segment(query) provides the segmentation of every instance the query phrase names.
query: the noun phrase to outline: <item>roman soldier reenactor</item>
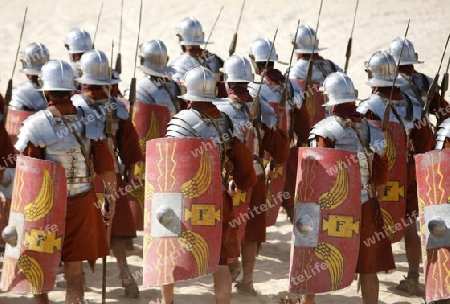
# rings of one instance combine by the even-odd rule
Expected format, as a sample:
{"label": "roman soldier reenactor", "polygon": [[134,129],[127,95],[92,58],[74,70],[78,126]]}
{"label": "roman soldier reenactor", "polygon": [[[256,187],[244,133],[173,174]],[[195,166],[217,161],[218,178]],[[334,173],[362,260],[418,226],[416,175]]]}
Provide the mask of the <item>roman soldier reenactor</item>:
{"label": "roman soldier reenactor", "polygon": [[[64,271],[67,282],[66,303],[76,303],[84,301],[84,283],[82,261],[88,260],[92,267],[98,258],[109,255],[104,219],[111,222],[115,213],[116,182],[113,161],[108,148],[103,130],[105,125],[90,111],[85,111],[73,105],[70,98],[75,90],[72,67],[62,60],[53,60],[46,63],[42,68],[43,91],[48,101],[48,108],[30,116],[24,123],[15,146],[22,156],[29,156],[22,159],[18,170],[22,170],[22,179],[41,171],[41,183],[34,190],[31,183],[24,186],[19,183],[15,191],[25,189],[25,193],[39,193],[34,200],[25,201],[25,222],[21,225],[35,227],[28,232],[32,238],[34,228],[40,233],[47,233],[37,222],[41,220],[57,219],[59,224],[42,239],[34,241],[30,238],[19,246],[21,253],[19,260],[8,248],[6,256],[13,257],[5,263],[18,263],[19,268],[4,265],[8,272],[2,274],[2,290],[25,291],[34,294],[35,301],[40,304],[49,303],[47,292],[53,289],[56,276],[56,271],[60,258],[64,265]],[[104,205],[101,211],[96,207],[97,199],[91,182],[94,172],[103,178],[106,194],[110,199],[109,210]],[[23,202],[19,197],[17,201],[13,200],[9,225],[17,225],[8,230],[12,236],[20,223],[12,216]],[[22,285],[18,283],[25,276],[30,284]],[[18,246],[7,235],[6,240],[10,240],[11,249]],[[10,274],[11,269],[21,269]],[[41,170],[43,166],[50,169]]]}
{"label": "roman soldier reenactor", "polygon": [[6,127],[14,143],[15,141],[22,123],[27,117],[40,110],[46,109],[47,104],[42,92],[38,91],[41,86],[39,76],[42,67],[49,59],[49,52],[46,46],[37,42],[33,42],[26,47],[21,52],[21,60],[23,67],[20,71],[26,74],[27,81],[22,82],[13,88],[11,100],[9,104],[9,108],[8,115],[6,119]]}
{"label": "roman soldier reenactor", "polygon": [[[329,74],[323,84],[324,97],[327,102],[323,105],[330,107],[330,116],[316,124],[312,129],[309,138],[311,147],[332,148],[356,153],[353,158],[339,157],[330,164],[336,166],[337,176],[330,184],[342,191],[347,192],[342,197],[332,190],[322,193],[313,183],[308,187],[308,181],[314,182],[313,177],[307,176],[307,169],[316,169],[307,165],[308,160],[313,163],[317,162],[319,166],[327,161],[325,154],[323,158],[317,157],[330,149],[302,150],[311,148],[300,148],[299,153],[302,157],[297,180],[299,187],[298,197],[301,202],[297,206],[295,229],[294,253],[291,257],[291,291],[310,293],[314,290],[328,291],[320,285],[327,285],[330,281],[329,291],[343,288],[351,284],[353,277],[353,270],[360,275],[363,303],[377,303],[379,286],[377,272],[395,269],[395,265],[390,240],[385,238],[367,246],[366,241],[378,233],[384,233],[384,224],[379,201],[387,181],[387,160],[383,143],[385,139],[382,131],[356,111],[355,101],[357,97],[351,78],[340,72]],[[360,232],[355,235],[359,240],[359,252],[356,247],[344,245],[345,239],[349,239],[353,235],[339,235],[339,231],[347,230],[346,225],[353,225],[350,221],[337,224],[345,227],[330,227],[325,230],[325,221],[318,235],[318,243],[315,247],[312,255],[323,261],[329,270],[313,272],[313,276],[307,283],[298,276],[292,277],[299,263],[300,245],[307,246],[308,240],[301,238],[308,235],[309,216],[313,217],[313,210],[305,208],[312,203],[304,200],[304,194],[315,195],[307,189],[313,189],[320,196],[317,202],[320,206],[320,210],[330,210],[337,218],[355,210],[360,210],[360,227],[356,228]],[[362,187],[358,187],[350,181],[354,177],[348,172],[354,169]],[[303,295],[302,303],[313,304],[315,295]],[[317,169],[318,183],[326,184],[327,173],[322,176]],[[319,221],[323,218],[331,221],[331,215],[321,214]],[[354,193],[356,201],[341,201],[351,197]],[[314,264],[314,260],[302,260],[306,263]],[[337,208],[349,206],[348,211]],[[350,255],[357,252],[357,260]],[[325,194],[327,198],[326,202],[321,199]],[[344,190],[350,185],[349,191]],[[311,229],[316,229],[314,223]],[[347,276],[346,270],[351,270]]]}
{"label": "roman soldier reenactor", "polygon": [[[243,276],[241,281],[236,284],[237,289],[239,293],[254,295],[258,294],[253,287],[253,273],[258,249],[258,244],[266,241],[266,215],[270,208],[275,207],[275,204],[269,204],[270,207],[266,208],[266,196],[267,192],[266,183],[266,167],[263,162],[266,151],[272,159],[273,168],[268,165],[269,170],[271,170],[285,163],[289,155],[289,141],[285,130],[278,129],[277,124],[277,116],[273,107],[268,103],[272,101],[269,94],[279,94],[272,92],[270,84],[260,84],[252,82],[248,85],[249,89],[235,88],[238,93],[238,97],[243,100],[249,102],[254,98],[252,103],[256,102],[255,120],[253,123],[253,136],[254,140],[253,161],[254,166],[257,177],[257,184],[253,186],[249,206],[249,210],[254,210],[246,223],[242,249],[242,264]],[[263,74],[266,67],[265,63],[269,59],[268,69],[272,69],[276,57],[271,57],[271,48],[274,55],[275,53],[272,47],[272,42],[264,39],[257,39],[251,44],[249,56],[257,74]],[[259,85],[262,85],[260,95],[257,95]],[[278,196],[277,192],[269,197]],[[279,75],[274,71],[272,75]],[[273,172],[267,173],[272,176]],[[274,103],[278,100],[273,99]],[[255,105],[251,105],[254,109]]]}
{"label": "roman soldier reenactor", "polygon": [[98,50],[90,50],[83,54],[79,62],[83,76],[76,79],[82,85],[80,94],[76,94],[72,98],[74,105],[94,111],[105,122],[108,142],[111,154],[114,155],[114,160],[118,189],[122,190],[117,194],[116,216],[112,223],[110,245],[118,264],[122,285],[128,298],[139,298],[139,290],[126,261],[125,239],[136,238],[136,231],[133,217],[130,209],[128,192],[135,190],[143,185],[139,183],[127,185],[121,175],[118,156],[122,164],[131,169],[124,172],[126,180],[132,181],[133,172],[134,164],[143,160],[143,155],[140,148],[138,136],[127,111],[125,103],[112,96],[111,87],[121,81],[110,77],[110,69],[108,60],[105,54]]}
{"label": "roman soldier reenactor", "polygon": [[[231,295],[231,277],[228,266],[229,262],[240,255],[236,224],[234,226],[233,203],[229,191],[229,176],[233,176],[233,181],[237,188],[245,190],[251,187],[256,179],[252,164],[252,155],[241,141],[233,136],[231,119],[224,113],[220,112],[212,102],[218,100],[215,96],[216,79],[211,71],[201,66],[188,70],[183,81],[187,91],[181,98],[190,101],[190,108],[173,116],[168,126],[166,138],[149,141],[147,145],[147,165],[146,189],[153,189],[146,207],[149,213],[144,243],[144,286],[162,285],[162,303],[173,303],[173,291],[175,282],[214,272],[214,280],[216,303],[229,303]],[[190,244],[189,252],[173,258],[176,253],[183,249],[185,243]],[[180,202],[186,216],[181,216],[178,211]],[[161,183],[160,173],[168,183]],[[192,180],[185,181],[184,176],[188,176]],[[222,212],[222,217],[212,216]],[[199,168],[197,172],[187,172]],[[148,161],[152,156],[152,163]],[[169,252],[163,248],[170,248]]]}
{"label": "roman soldier reenactor", "polygon": [[[420,106],[424,109],[428,98],[428,92],[433,80],[424,74],[416,71],[413,64],[419,64],[424,62],[418,60],[418,56],[411,41],[398,37],[391,42],[388,47],[388,51],[399,64],[398,69],[399,74],[397,80],[398,85],[403,93],[414,97],[420,102]],[[416,295],[419,290],[419,268],[421,252],[420,245],[420,241],[416,229],[412,226],[404,229],[405,243],[405,248],[408,264],[408,276],[396,286],[397,289],[408,292],[412,295]],[[436,91],[433,98],[430,102],[430,113],[436,115],[438,125],[450,116],[450,113],[445,113],[445,107],[447,103]],[[407,165],[412,168],[408,171],[407,196],[407,204],[417,205],[417,185],[414,167],[415,164],[412,158]],[[422,134],[425,138],[425,144],[432,133],[428,134]],[[427,117],[422,117],[424,125],[429,124]],[[408,212],[418,211],[415,207]],[[424,127],[428,130],[429,126]],[[422,150],[422,153],[427,151]]]}
{"label": "roman soldier reenactor", "polygon": [[[181,94],[179,86],[175,81],[171,80],[171,76],[176,72],[173,68],[167,65],[169,58],[167,55],[167,49],[163,41],[157,40],[151,40],[144,43],[139,46],[140,54],[140,60],[141,64],[138,68],[143,71],[144,76],[136,82],[136,101],[144,103],[165,106],[169,112],[170,116],[172,116],[178,112],[180,107],[180,102],[177,97]],[[124,93],[124,98],[129,99],[129,88]],[[165,133],[165,130],[163,130],[163,137]]]}
{"label": "roman soldier reenactor", "polygon": [[77,78],[81,76],[80,71],[79,61],[80,61],[82,55],[89,50],[93,49],[93,44],[90,33],[82,28],[73,28],[65,35],[65,46],[68,51],[69,55],[70,65],[72,66],[74,73],[74,77]]}
{"label": "roman soldier reenactor", "polygon": [[[294,37],[296,30],[291,34],[292,42],[294,45],[294,50],[297,55],[298,61],[291,67],[290,78],[296,80],[303,90],[305,99],[305,105],[310,116],[310,121],[312,125],[328,116],[327,109],[322,106],[324,102],[323,98],[319,91],[320,85],[329,74],[333,72],[341,71],[340,67],[330,60],[326,59],[319,55],[319,52],[327,48],[319,48],[319,40],[314,29],[306,25],[301,25],[298,29],[296,38]],[[309,61],[311,61],[312,67],[310,79],[308,77],[308,71]]]}
{"label": "roman soldier reenactor", "polygon": [[[372,95],[358,106],[358,112],[372,119],[381,121],[385,115],[385,106],[388,101],[393,105],[390,114],[391,127],[389,127],[397,155],[392,154],[388,155],[391,163],[403,161],[400,157],[406,154],[406,167],[394,174],[390,174],[389,181],[394,187],[386,190],[385,197],[392,193],[394,194],[399,191],[395,185],[395,181],[402,181],[406,178],[406,182],[401,182],[399,186],[406,188],[406,192],[402,195],[406,201],[404,211],[399,219],[396,214],[391,214],[393,218],[389,226],[401,223],[401,219],[416,222],[418,214],[417,185],[414,156],[419,153],[424,153],[433,149],[435,142],[429,121],[424,115],[423,106],[425,102],[415,94],[410,96],[407,90],[401,90],[402,81],[395,82],[396,86],[392,87],[395,77],[396,61],[389,53],[380,51],[373,54],[367,63],[369,78],[368,85],[372,86]],[[416,225],[404,225],[400,232],[403,232],[405,239],[405,249],[409,266],[407,279],[401,281],[397,288],[415,294],[419,291],[419,266],[421,253],[420,246],[420,240],[417,234]],[[404,135],[397,137],[398,132],[392,130],[393,124],[404,129]],[[406,153],[400,153],[404,149],[399,147],[404,142],[406,146]],[[404,87],[406,78],[402,80]],[[402,238],[400,234],[396,241]],[[383,201],[388,200],[383,197]],[[392,96],[392,100],[388,99]]]}
{"label": "roman soldier reenactor", "polygon": [[200,65],[204,66],[213,72],[215,76],[218,89],[217,97],[227,97],[223,83],[221,83],[221,75],[219,70],[223,65],[223,60],[215,54],[201,48],[201,46],[211,42],[204,41],[204,34],[201,23],[196,19],[192,17],[187,17],[182,20],[176,28],[176,35],[178,36],[180,45],[183,53],[172,62],[169,65],[174,68],[176,72],[171,76],[175,81],[180,82],[187,70]]}

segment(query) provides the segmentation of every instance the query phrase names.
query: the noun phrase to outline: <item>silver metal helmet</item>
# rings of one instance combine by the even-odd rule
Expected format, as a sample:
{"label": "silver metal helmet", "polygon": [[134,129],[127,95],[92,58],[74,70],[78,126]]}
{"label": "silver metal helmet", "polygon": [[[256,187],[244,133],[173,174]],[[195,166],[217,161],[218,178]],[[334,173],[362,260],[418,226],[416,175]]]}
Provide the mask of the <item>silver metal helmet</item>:
{"label": "silver metal helmet", "polygon": [[278,55],[277,55],[275,47],[273,47],[272,53],[270,52],[273,44],[273,42],[265,38],[257,38],[257,39],[253,41],[250,47],[249,54],[249,56],[253,61],[258,62],[266,62],[270,54],[270,58],[269,61],[277,61],[278,59]]}
{"label": "silver metal helmet", "polygon": [[138,68],[146,73],[154,76],[163,77],[169,77],[175,73],[175,69],[166,65],[169,59],[167,55],[167,49],[165,45],[162,41],[158,40],[151,40],[144,43],[139,46],[140,52],[141,66]]}
{"label": "silver metal helmet", "polygon": [[330,106],[350,102],[354,102],[357,98],[357,93],[355,89],[352,80],[348,76],[341,72],[336,72],[328,75],[324,81],[321,89],[322,90],[327,102],[322,105],[325,106]]}
{"label": "silver metal helmet", "polygon": [[371,55],[369,60],[364,63],[369,80],[366,84],[373,87],[377,86],[379,87],[388,86],[392,86],[395,77],[396,69],[396,63],[394,59],[388,52],[384,51],[378,51]]}
{"label": "silver metal helmet", "polygon": [[232,55],[224,62],[224,66],[219,70],[225,74],[225,82],[253,82],[254,78],[254,74],[253,73],[251,64],[248,59],[242,56],[238,55]]}
{"label": "silver metal helmet", "polygon": [[81,28],[73,28],[66,34],[65,43],[66,47],[68,50],[70,54],[77,53],[84,53],[92,49],[93,49],[93,47],[91,37],[89,33],[83,29]]}
{"label": "silver metal helmet", "polygon": [[49,61],[49,51],[46,46],[42,44],[37,42],[33,42],[27,46],[20,52],[21,56],[20,60],[22,63],[23,67],[20,71],[26,74],[31,75],[39,75],[42,67],[45,63]]}
{"label": "silver metal helmet", "polygon": [[179,96],[181,98],[191,101],[202,101],[206,102],[219,101],[222,99],[215,97],[216,89],[216,81],[214,73],[208,69],[201,66],[197,66],[187,71],[182,80],[183,85],[186,89],[186,94]]}
{"label": "silver metal helmet", "polygon": [[109,62],[105,54],[101,51],[93,49],[87,52],[82,55],[80,61],[80,65],[82,73],[82,77],[75,79],[80,83],[84,84],[99,85],[106,85],[119,83],[121,79],[116,79],[112,76],[110,81],[110,71]]}
{"label": "silver metal helmet", "polygon": [[62,60],[50,60],[42,67],[41,72],[41,77],[43,82],[43,86],[38,90],[43,91],[74,91],[76,90],[72,68],[69,63]]}
{"label": "silver metal helmet", "polygon": [[[415,51],[413,43],[407,39],[402,37],[398,37],[389,44],[388,48],[388,52],[392,55],[396,63],[400,57],[400,65],[409,65],[423,63],[423,61],[418,61],[418,55]],[[401,49],[403,45],[403,50]],[[400,56],[401,51],[401,58]]]}
{"label": "silver metal helmet", "polygon": [[296,32],[291,33],[291,40],[294,45],[295,51],[297,53],[316,53],[327,48],[319,48],[319,40],[317,39],[315,30],[307,25],[300,25],[298,29],[297,37],[294,37]]}
{"label": "silver metal helmet", "polygon": [[180,42],[180,45],[203,45],[207,43],[204,40],[204,33],[201,25],[199,21],[192,17],[187,17],[182,20],[176,28],[176,34],[179,38]]}

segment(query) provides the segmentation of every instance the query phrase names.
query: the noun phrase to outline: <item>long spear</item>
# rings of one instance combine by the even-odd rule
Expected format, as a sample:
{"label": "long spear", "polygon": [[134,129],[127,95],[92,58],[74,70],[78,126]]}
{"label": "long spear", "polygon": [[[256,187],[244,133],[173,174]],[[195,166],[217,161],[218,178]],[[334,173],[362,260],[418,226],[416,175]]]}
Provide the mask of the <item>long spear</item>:
{"label": "long spear", "polygon": [[213,33],[218,20],[219,20],[221,14],[224,7],[225,6],[222,6],[216,18],[212,28],[205,44],[204,48],[204,52],[206,52],[207,47],[211,37],[212,33]]}
{"label": "long spear", "polygon": [[[297,25],[297,27],[294,38],[294,42],[292,48],[289,64],[289,67],[285,76],[286,79],[284,88],[283,89],[282,97],[280,103],[277,119],[277,127],[280,128],[281,126],[283,114],[285,112],[288,95],[290,91],[287,87],[290,87],[290,81],[289,77],[292,65],[293,56],[295,51],[295,42],[297,38],[299,26],[300,26],[300,20],[299,18]],[[293,105],[291,105],[292,110],[293,112]]]}
{"label": "long spear", "polygon": [[15,71],[18,57],[20,49],[22,39],[27,16],[28,6],[25,9],[22,25],[19,40],[18,47],[17,47],[15,59],[12,72],[11,77],[8,81],[7,88],[5,95],[4,115],[5,117],[7,116],[8,108],[10,102],[12,98],[12,85],[13,87],[12,81]]}
{"label": "long spear", "polygon": [[103,7],[103,1],[102,1],[99,12],[97,19],[96,29],[95,29],[93,41],[92,40],[93,47],[95,44],[96,37],[98,32],[99,24],[101,18]]}
{"label": "long spear", "polygon": [[445,56],[446,51],[450,38],[450,33],[447,38],[442,56],[438,70],[428,91],[426,103],[424,109],[424,113],[425,117],[428,117],[429,113],[429,109],[432,98],[433,99],[436,92],[437,84],[442,63]]}
{"label": "long spear", "polygon": [[[408,24],[405,33],[402,45],[400,52],[400,57],[399,55],[398,61],[396,65],[395,73],[393,82],[390,94],[390,96],[386,105],[386,106],[382,123],[382,130],[384,131],[388,129],[389,122],[390,116],[390,112],[391,110],[396,111],[394,110],[396,109],[392,107],[392,99],[396,81],[399,73],[399,69],[401,57],[401,55],[403,51],[409,29],[410,24],[410,20],[408,20]],[[401,119],[400,122],[401,124]]]}
{"label": "long spear", "polygon": [[129,110],[130,116],[133,115],[133,109],[136,98],[136,79],[135,75],[136,71],[136,62],[138,54],[140,35],[141,26],[142,20],[142,16],[143,0],[141,0],[140,3],[139,20],[138,27],[137,40],[135,52],[134,62],[133,77],[131,80],[130,88],[129,101]]}
{"label": "long spear", "polygon": [[449,76],[448,72],[450,64],[450,57],[449,57],[447,65],[445,75],[444,73],[443,78],[441,82],[441,96],[444,97],[446,92],[448,89],[449,80]]}
{"label": "long spear", "polygon": [[240,24],[245,4],[245,0],[244,0],[242,4],[238,21],[236,29],[231,42],[229,49],[229,56],[233,55],[235,52],[237,44],[237,37],[238,31]]}
{"label": "long spear", "polygon": [[352,38],[355,25],[356,18],[359,2],[359,0],[357,0],[357,1],[354,14],[353,23],[350,37],[348,41],[346,53],[346,59],[344,69],[344,73],[347,74],[348,67],[352,49]]}
{"label": "long spear", "polygon": [[118,51],[115,65],[115,69],[120,75],[122,72],[122,63],[121,50],[122,32],[123,26],[122,28],[123,20],[123,10],[124,0],[122,0],[121,3],[120,23],[119,38]]}
{"label": "long spear", "polygon": [[314,41],[313,48],[311,55],[308,62],[308,66],[306,76],[304,89],[307,93],[303,95],[306,96],[309,94],[309,89],[310,83],[312,79],[313,62],[312,57],[313,59],[315,49],[316,47],[317,37],[319,26],[320,19],[322,7],[323,5],[323,0],[321,0],[316,27],[315,32],[316,33]]}
{"label": "long spear", "polygon": [[[105,132],[107,136],[114,136],[112,133],[112,105],[111,107],[112,99],[111,89],[112,85],[111,83],[112,81],[112,70],[110,67],[109,72],[109,82],[108,97],[108,101],[106,105],[106,121]],[[107,268],[106,257],[105,255],[102,259],[102,304],[106,304],[106,272]],[[105,195],[104,206],[105,211],[108,212],[110,211],[110,203],[107,195]],[[114,41],[112,39],[111,53],[110,60],[114,59],[113,58],[114,45]],[[106,220],[106,228],[108,239],[110,236],[108,232],[110,222]]]}

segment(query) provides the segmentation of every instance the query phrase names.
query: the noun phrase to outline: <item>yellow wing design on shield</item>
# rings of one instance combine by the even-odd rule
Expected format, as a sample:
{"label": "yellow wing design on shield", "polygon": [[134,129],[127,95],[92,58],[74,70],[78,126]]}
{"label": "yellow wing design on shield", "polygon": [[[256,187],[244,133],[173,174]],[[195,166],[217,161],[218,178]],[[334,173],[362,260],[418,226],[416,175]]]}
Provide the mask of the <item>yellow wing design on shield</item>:
{"label": "yellow wing design on shield", "polygon": [[208,268],[209,256],[209,248],[207,243],[201,235],[196,233],[192,231],[183,231],[181,236],[178,240],[181,246],[185,248],[191,252],[196,260],[198,273],[200,275],[206,274]]}
{"label": "yellow wing design on shield", "polygon": [[342,282],[343,278],[344,268],[344,260],[342,255],[338,248],[331,244],[326,242],[319,242],[318,247],[314,248],[314,252],[317,258],[325,262],[329,271],[331,279],[332,290],[337,290]]}
{"label": "yellow wing design on shield", "polygon": [[47,215],[53,207],[54,200],[54,196],[53,181],[49,171],[45,169],[43,178],[41,186],[39,193],[34,201],[28,204],[24,208],[25,221],[37,221]]}
{"label": "yellow wing design on shield", "polygon": [[201,154],[200,164],[199,168],[194,177],[190,180],[186,182],[182,185],[180,190],[186,198],[194,198],[200,196],[208,190],[211,183],[212,177],[211,170],[212,172],[211,164],[209,159],[209,155],[206,151]]}
{"label": "yellow wing design on shield", "polygon": [[338,207],[343,204],[346,199],[348,195],[349,190],[349,186],[348,173],[344,163],[342,160],[339,160],[338,165],[338,171],[335,182],[330,190],[325,192],[319,196],[317,203],[322,210],[329,210],[334,209]]}

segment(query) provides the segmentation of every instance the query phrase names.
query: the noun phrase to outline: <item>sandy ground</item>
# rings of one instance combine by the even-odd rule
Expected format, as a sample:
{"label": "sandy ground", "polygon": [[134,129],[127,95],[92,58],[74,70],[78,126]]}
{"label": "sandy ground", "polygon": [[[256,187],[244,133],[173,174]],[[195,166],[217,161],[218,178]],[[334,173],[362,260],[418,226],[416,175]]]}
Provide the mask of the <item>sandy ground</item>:
{"label": "sandy ground", "polygon": [[[403,36],[409,18],[411,22],[408,36],[414,43],[420,59],[426,61],[418,69],[433,77],[437,71],[446,37],[450,31],[450,6],[446,1],[434,0],[425,1],[413,0],[361,0],[353,37],[353,50],[348,74],[353,80],[362,98],[368,95],[369,89],[364,84],[367,78],[362,65],[374,51],[386,48],[389,42],[398,36]],[[47,46],[53,59],[69,59],[63,44],[65,34],[71,27],[82,26],[93,35],[101,0],[70,0],[12,1],[0,0],[0,18],[3,22],[0,39],[0,92],[6,90],[7,80],[11,77],[24,9],[28,4],[29,10],[21,47],[37,40]],[[196,17],[202,22],[206,36],[208,36],[221,6],[226,5],[212,35],[208,49],[225,59],[228,55],[228,49],[239,15],[241,0],[216,1],[196,0],[177,1],[173,0],[159,1],[144,0],[143,16],[140,42],[155,38],[163,40],[166,44],[171,58],[175,58],[180,50],[173,30],[180,20],[189,15]],[[298,19],[315,28],[320,1],[316,0],[303,0],[263,1],[247,0],[240,28],[236,53],[246,55],[251,41],[258,37],[272,38],[276,27],[280,30],[275,44],[280,60],[288,62],[291,50],[289,34],[294,31]],[[268,228],[268,242],[264,245],[256,264],[255,277],[255,287],[261,294],[256,297],[244,297],[233,293],[232,303],[276,303],[278,298],[284,295],[287,288],[291,230],[283,214],[275,227]],[[344,67],[346,45],[350,34],[356,0],[324,1],[318,34],[321,47],[329,47],[320,54]],[[139,0],[125,0],[123,27],[123,38],[120,49],[123,57],[122,89],[126,88],[133,74],[134,58],[137,35],[139,8]],[[380,274],[380,303],[423,303],[420,297],[410,297],[394,288],[398,281],[406,274],[407,266],[402,243],[394,245],[397,270],[388,274]],[[110,55],[111,41],[115,41],[115,54],[119,45],[120,0],[105,1],[96,39],[95,46]],[[209,275],[200,279],[178,284],[176,303],[214,303],[212,279]],[[108,257],[108,303],[148,303],[160,296],[157,289],[141,290],[140,300],[126,300],[123,296],[114,259]],[[319,296],[316,303],[362,303],[355,284],[343,290]],[[98,262],[96,274],[91,275],[86,268],[89,290],[86,295],[87,303],[101,303],[101,266]],[[133,271],[139,274],[142,264],[142,234],[136,241],[137,249],[130,253],[129,260]],[[0,293],[0,303],[32,303],[31,297]],[[53,303],[64,303],[64,290],[57,288],[50,295]],[[24,75],[19,73],[20,65],[19,61],[13,80],[16,84],[24,79]],[[138,69],[136,77],[143,75]],[[279,65],[283,71],[287,66]]]}
{"label": "sandy ground", "polygon": [[[276,226],[268,228],[268,241],[263,245],[260,255],[257,259],[254,276],[255,288],[259,293],[257,297],[246,296],[237,294],[234,287],[231,303],[262,304],[277,303],[279,299],[288,296],[293,299],[297,296],[287,293],[290,245],[292,227],[286,219],[286,215],[280,213]],[[407,271],[406,257],[403,252],[404,242],[393,245],[397,269],[387,274],[383,273],[379,274],[380,286],[380,303],[393,304],[424,303],[421,296],[410,296],[403,292],[395,290],[395,286]],[[120,286],[120,281],[117,277],[118,271],[114,258],[107,257],[107,303],[142,304],[152,304],[160,295],[159,289],[155,288],[144,289],[140,287],[140,298],[136,300],[126,299]],[[210,275],[198,279],[177,283],[175,303],[198,304],[214,303],[213,283],[212,276]],[[356,280],[351,286],[336,292],[317,295],[316,303],[332,304],[337,303],[362,303],[360,296],[356,288]],[[87,263],[85,266],[86,278],[88,289],[86,296],[87,303],[101,303],[101,261],[99,260],[96,266],[96,274],[91,274]],[[138,278],[138,282],[142,285],[142,232],[135,242],[136,246],[135,251],[129,252],[129,260],[131,270]],[[0,293],[0,303],[10,304],[34,303],[29,296],[21,296],[9,293]],[[50,294],[51,303],[64,303],[65,289],[56,287]],[[420,279],[421,288],[423,289],[423,275]]]}

